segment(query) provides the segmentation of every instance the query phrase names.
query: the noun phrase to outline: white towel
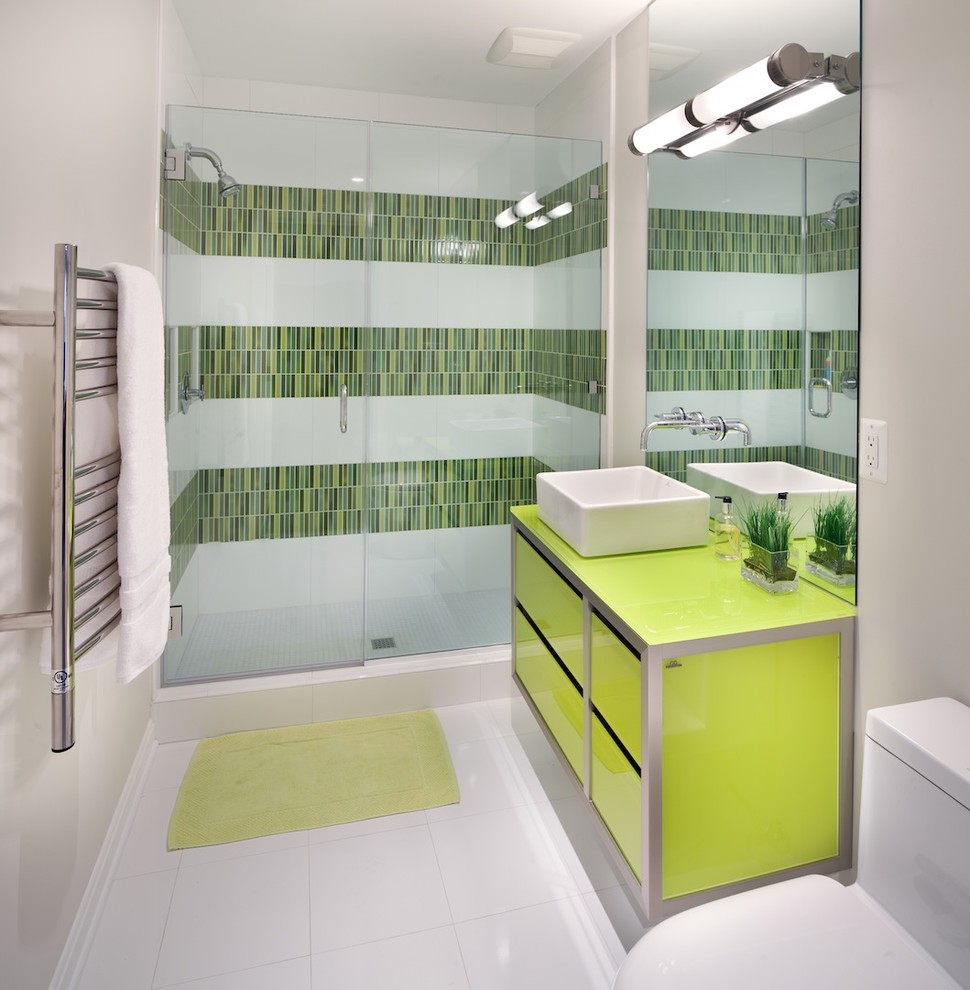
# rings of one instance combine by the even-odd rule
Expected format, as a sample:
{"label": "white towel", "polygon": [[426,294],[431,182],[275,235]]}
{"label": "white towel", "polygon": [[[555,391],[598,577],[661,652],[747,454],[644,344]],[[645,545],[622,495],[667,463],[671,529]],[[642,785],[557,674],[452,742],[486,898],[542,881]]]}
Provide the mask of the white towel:
{"label": "white towel", "polygon": [[118,559],[122,616],[119,631],[117,677],[121,683],[129,682],[161,656],[168,636],[170,554],[170,522],[164,398],[164,337],[162,304],[159,289],[151,272],[122,263],[104,266],[118,282],[118,333],[117,338],[118,424],[122,461],[118,487]]}

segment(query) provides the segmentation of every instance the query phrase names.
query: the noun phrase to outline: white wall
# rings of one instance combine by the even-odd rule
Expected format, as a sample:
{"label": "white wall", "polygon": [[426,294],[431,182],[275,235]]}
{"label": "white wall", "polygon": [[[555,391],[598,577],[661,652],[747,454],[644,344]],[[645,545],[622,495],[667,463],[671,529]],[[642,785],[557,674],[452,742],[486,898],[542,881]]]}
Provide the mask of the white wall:
{"label": "white wall", "polygon": [[[158,0],[87,0],[79,4],[39,0],[31,3],[4,3],[0,9],[0,127],[4,145],[0,189],[3,236],[0,242],[0,309],[51,308],[55,242],[78,243],[81,265],[96,266],[118,259],[151,268],[154,263],[154,220],[157,191],[156,53],[158,41]],[[39,633],[0,634],[0,983],[18,990],[47,989],[148,719],[151,674],[120,688],[110,666],[77,675],[77,744],[69,753],[50,753],[49,675],[41,667],[50,660]],[[0,611],[36,610],[47,606],[50,545],[52,351],[50,330],[0,328]]]}
{"label": "white wall", "polygon": [[[858,709],[946,694],[970,704],[970,646],[966,632],[970,531],[965,510],[970,474],[961,424],[966,414],[970,344],[966,308],[967,230],[970,225],[970,198],[967,194],[966,160],[970,142],[960,130],[953,131],[952,102],[942,94],[964,92],[970,79],[964,44],[970,28],[970,8],[961,0],[934,0],[917,6],[906,0],[863,0],[864,81],[862,94],[861,356],[860,414],[888,421],[888,485],[860,482],[860,547]],[[914,69],[912,52],[931,52],[934,70],[929,76]],[[905,121],[917,121],[920,135],[949,135],[947,142],[915,137]],[[933,520],[928,533],[920,532],[921,519]]]}

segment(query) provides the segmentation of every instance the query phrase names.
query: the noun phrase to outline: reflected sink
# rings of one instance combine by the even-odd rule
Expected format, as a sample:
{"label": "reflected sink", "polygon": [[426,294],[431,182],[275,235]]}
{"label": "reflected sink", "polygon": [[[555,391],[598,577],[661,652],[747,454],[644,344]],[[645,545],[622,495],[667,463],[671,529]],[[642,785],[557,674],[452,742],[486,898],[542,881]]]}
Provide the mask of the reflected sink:
{"label": "reflected sink", "polygon": [[713,517],[721,510],[717,496],[731,495],[735,506],[735,516],[756,504],[775,499],[779,492],[787,491],[790,514],[794,524],[793,535],[797,537],[811,535],[814,527],[813,508],[819,503],[838,496],[845,496],[854,501],[856,489],[854,484],[780,461],[709,464],[703,463],[687,464],[687,483],[711,495],[709,512]]}
{"label": "reflected sink", "polygon": [[708,537],[709,498],[705,493],[644,466],[543,473],[536,475],[538,517],[581,555],[588,557],[678,548],[706,544]]}

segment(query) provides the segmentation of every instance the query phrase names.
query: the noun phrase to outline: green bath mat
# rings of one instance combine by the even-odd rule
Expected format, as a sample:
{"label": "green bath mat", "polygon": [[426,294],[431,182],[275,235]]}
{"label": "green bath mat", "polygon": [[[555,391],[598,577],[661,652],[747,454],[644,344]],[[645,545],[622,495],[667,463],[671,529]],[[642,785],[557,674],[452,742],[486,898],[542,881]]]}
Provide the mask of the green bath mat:
{"label": "green bath mat", "polygon": [[236,841],[276,833],[314,828],[456,803],[459,790],[444,735],[436,715],[428,710],[415,712],[230,734],[200,741],[182,782],[169,827],[167,847],[171,850]]}

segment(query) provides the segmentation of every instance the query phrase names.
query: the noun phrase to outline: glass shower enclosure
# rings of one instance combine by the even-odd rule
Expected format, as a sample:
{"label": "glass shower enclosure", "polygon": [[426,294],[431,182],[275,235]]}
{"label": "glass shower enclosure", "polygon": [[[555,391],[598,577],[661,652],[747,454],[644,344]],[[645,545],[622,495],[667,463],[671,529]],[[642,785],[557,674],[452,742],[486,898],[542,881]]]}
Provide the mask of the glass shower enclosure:
{"label": "glass shower enclosure", "polygon": [[[605,184],[599,143],[461,130],[172,106],[168,111],[165,146],[189,149],[185,179],[163,181],[162,222],[166,247],[167,413],[172,502],[172,604],[181,606],[182,636],[170,640],[163,668],[164,684],[303,670],[507,643],[510,637],[508,508],[533,501],[535,472],[598,466],[602,396],[588,382],[603,381],[600,276]],[[541,227],[496,227],[494,216],[535,190],[547,210],[569,201],[573,211]],[[211,160],[191,148],[212,149],[240,188],[222,199]]]}

